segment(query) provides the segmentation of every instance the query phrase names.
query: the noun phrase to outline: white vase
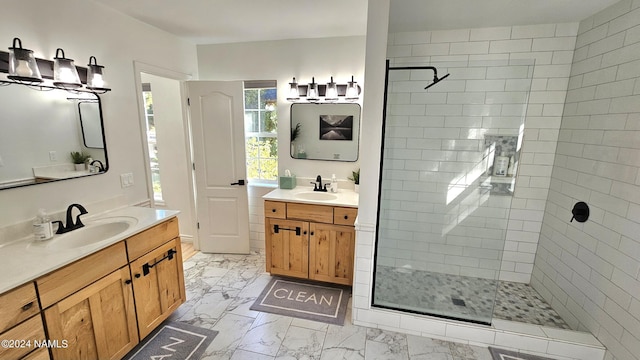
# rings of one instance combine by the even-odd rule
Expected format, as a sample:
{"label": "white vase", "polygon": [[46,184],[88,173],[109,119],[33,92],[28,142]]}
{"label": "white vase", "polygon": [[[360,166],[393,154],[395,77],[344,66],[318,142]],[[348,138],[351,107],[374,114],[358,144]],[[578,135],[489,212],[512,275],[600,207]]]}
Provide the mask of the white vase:
{"label": "white vase", "polygon": [[80,164],[74,164],[76,172],[77,171],[82,171],[86,169],[86,167],[84,163]]}
{"label": "white vase", "polygon": [[359,184],[355,184],[354,187],[354,189],[355,193],[359,193]]}

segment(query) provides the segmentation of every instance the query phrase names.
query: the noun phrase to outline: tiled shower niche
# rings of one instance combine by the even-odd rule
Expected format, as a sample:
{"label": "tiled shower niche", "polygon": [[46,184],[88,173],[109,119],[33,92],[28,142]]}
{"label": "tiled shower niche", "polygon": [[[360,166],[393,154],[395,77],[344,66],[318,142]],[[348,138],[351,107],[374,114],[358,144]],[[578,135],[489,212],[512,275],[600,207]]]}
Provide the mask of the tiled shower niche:
{"label": "tiled shower niche", "polygon": [[[485,134],[484,139],[485,152],[487,163],[487,170],[481,180],[483,187],[490,189],[491,194],[496,195],[512,195],[515,189],[515,185],[519,155],[519,147],[521,137],[508,135],[497,135]],[[510,159],[507,174],[504,176],[495,176],[495,157],[503,154]]]}

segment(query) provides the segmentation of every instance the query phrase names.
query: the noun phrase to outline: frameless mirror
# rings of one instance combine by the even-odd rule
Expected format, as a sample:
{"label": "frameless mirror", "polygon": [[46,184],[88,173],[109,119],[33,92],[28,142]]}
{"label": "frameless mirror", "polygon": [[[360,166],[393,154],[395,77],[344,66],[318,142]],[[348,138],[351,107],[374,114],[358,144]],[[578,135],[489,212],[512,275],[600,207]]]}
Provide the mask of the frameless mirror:
{"label": "frameless mirror", "polygon": [[359,138],[360,105],[356,103],[293,103],[291,107],[291,157],[296,159],[326,160],[352,162],[358,160]]}
{"label": "frameless mirror", "polygon": [[[107,154],[105,145],[100,98],[95,93],[77,90],[72,92],[42,85],[28,86],[0,80],[0,189],[5,189],[104,173],[108,170]],[[71,152],[78,152],[100,162],[91,167],[83,161],[76,165],[71,156]]]}

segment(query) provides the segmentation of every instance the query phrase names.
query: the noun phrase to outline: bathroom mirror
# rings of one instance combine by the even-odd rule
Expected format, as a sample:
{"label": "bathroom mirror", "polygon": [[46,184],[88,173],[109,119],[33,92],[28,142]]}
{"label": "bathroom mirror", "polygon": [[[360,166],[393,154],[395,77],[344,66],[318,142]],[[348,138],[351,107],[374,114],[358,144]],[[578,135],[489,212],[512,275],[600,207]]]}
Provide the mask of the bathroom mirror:
{"label": "bathroom mirror", "polygon": [[84,142],[84,146],[88,148],[103,149],[104,147],[102,132],[102,121],[100,109],[98,102],[94,100],[80,100],[78,103],[78,113]]}
{"label": "bathroom mirror", "polygon": [[308,159],[353,162],[358,159],[359,139],[359,126],[361,109],[359,104],[355,103],[293,103],[291,107],[291,145],[290,156],[295,159]]}
{"label": "bathroom mirror", "polygon": [[[5,189],[93,175],[102,174],[108,169],[107,154],[104,140],[103,121],[99,96],[91,92],[78,90],[72,92],[44,85],[28,86],[0,80],[0,189]],[[70,152],[83,152],[95,160],[100,160],[104,168],[92,173],[88,166],[74,166]]]}

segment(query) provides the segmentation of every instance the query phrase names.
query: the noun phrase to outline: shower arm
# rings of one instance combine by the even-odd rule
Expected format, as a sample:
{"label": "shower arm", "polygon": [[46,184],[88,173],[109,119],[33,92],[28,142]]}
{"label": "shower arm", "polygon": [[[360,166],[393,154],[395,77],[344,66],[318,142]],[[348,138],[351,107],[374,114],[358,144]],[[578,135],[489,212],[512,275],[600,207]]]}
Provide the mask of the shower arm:
{"label": "shower arm", "polygon": [[[407,67],[389,67],[387,64],[387,69],[390,70],[431,70],[435,73],[434,74],[433,82],[424,88],[425,90],[441,81],[449,76],[451,74],[446,74],[446,75],[440,78],[439,79],[437,75],[437,71],[436,67],[430,66]],[[387,59],[387,63],[388,65],[388,60]]]}

